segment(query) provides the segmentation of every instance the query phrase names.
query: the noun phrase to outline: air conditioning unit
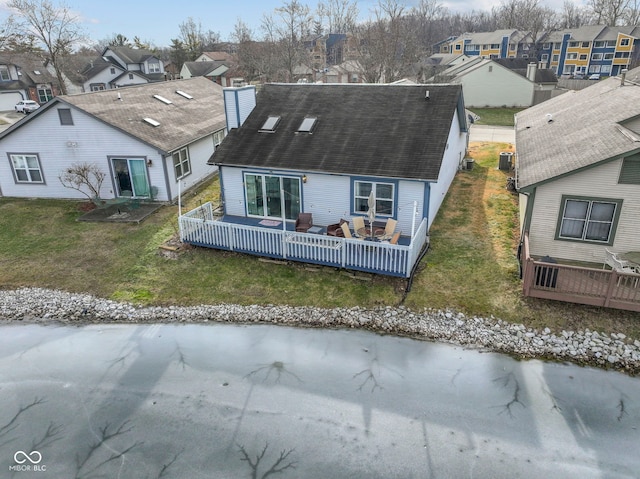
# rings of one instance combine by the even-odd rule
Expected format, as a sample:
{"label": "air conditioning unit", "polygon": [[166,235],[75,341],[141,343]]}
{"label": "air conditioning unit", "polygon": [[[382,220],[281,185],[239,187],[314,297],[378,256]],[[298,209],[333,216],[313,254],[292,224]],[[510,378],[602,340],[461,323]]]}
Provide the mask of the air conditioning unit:
{"label": "air conditioning unit", "polygon": [[513,153],[511,152],[501,152],[499,158],[499,169],[503,171],[509,171],[512,169],[513,163],[512,164],[513,157]]}

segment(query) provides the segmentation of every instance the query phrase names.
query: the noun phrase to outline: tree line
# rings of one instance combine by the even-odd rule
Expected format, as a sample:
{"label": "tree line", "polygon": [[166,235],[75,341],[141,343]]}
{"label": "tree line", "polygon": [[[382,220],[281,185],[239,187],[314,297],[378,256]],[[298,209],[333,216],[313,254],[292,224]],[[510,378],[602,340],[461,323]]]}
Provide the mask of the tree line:
{"label": "tree line", "polygon": [[313,68],[320,66],[312,54],[310,40],[326,34],[348,34],[351,53],[360,62],[362,79],[367,82],[394,81],[410,73],[419,60],[432,53],[432,46],[441,40],[467,32],[488,32],[503,29],[515,29],[531,33],[534,38],[544,31],[576,28],[587,25],[637,25],[640,21],[640,0],[589,0],[584,8],[569,0],[565,0],[559,12],[543,5],[540,0],[504,0],[489,11],[452,12],[437,0],[420,0],[416,6],[410,8],[401,0],[379,0],[368,19],[361,20],[356,0],[320,0],[314,12],[298,0],[284,0],[281,6],[263,15],[258,30],[254,30],[240,19],[236,23],[228,42],[223,42],[217,32],[205,28],[191,17],[178,25],[178,33],[169,46],[159,47],[136,36],[131,40],[121,34],[93,42],[84,35],[80,19],[67,5],[49,0],[9,0],[7,7],[13,12],[0,26],[0,49],[4,51],[27,52],[41,51],[52,64],[65,94],[62,76],[66,58],[74,54],[100,54],[108,44],[153,50],[162,60],[169,60],[179,67],[186,61],[193,61],[204,51],[231,50],[237,60],[235,67],[249,81],[293,81],[296,69],[301,65]]}

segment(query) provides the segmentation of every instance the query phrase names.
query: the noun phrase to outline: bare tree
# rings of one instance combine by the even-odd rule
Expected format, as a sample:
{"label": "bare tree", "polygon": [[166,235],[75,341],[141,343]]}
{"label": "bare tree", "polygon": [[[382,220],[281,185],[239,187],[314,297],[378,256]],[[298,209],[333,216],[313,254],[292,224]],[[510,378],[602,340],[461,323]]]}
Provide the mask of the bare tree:
{"label": "bare tree", "polygon": [[78,16],[73,13],[70,8],[63,4],[56,6],[49,0],[10,0],[6,5],[15,12],[17,28],[35,36],[44,46],[55,72],[62,94],[66,94],[66,85],[63,77],[62,66],[65,56],[70,54],[74,46],[84,39]]}
{"label": "bare tree", "polygon": [[263,42],[259,42],[254,39],[254,33],[242,20],[238,20],[235,25],[234,31],[231,35],[232,40],[237,44],[236,59],[238,68],[244,76],[246,80],[251,81],[262,79],[269,70],[269,60],[270,56],[268,51],[267,44]]}
{"label": "bare tree", "polygon": [[76,190],[87,196],[89,200],[100,198],[100,190],[106,175],[95,163],[74,163],[61,174],[58,178],[64,187]]}
{"label": "bare tree", "polygon": [[570,0],[565,0],[561,11],[558,25],[558,28],[565,29],[578,28],[586,24],[587,16],[586,12],[580,7]]}
{"label": "bare tree", "polygon": [[357,34],[361,50],[359,60],[362,67],[362,74],[366,82],[392,82],[403,77],[417,61],[419,57],[419,47],[414,33],[404,15],[405,7],[397,0],[380,0],[374,12],[375,19],[366,23],[358,29]]}
{"label": "bare tree", "polygon": [[629,0],[627,8],[624,14],[624,25],[636,25],[640,24],[640,0]]}
{"label": "bare tree", "polygon": [[309,7],[296,0],[291,0],[275,10],[273,15],[263,15],[262,27],[265,34],[265,38],[271,49],[277,76],[286,81],[294,81],[294,70],[300,65],[308,65],[309,56],[305,48],[304,41],[310,34],[312,27],[312,22]]}
{"label": "bare tree", "polygon": [[616,26],[623,20],[630,3],[630,0],[590,0],[587,4],[588,8],[592,11],[594,18],[595,24],[605,24],[609,26]]}
{"label": "bare tree", "polygon": [[186,21],[182,22],[179,26],[180,35],[179,39],[183,45],[188,61],[194,61],[202,52],[202,27],[200,22],[196,23],[191,16]]}
{"label": "bare tree", "polygon": [[359,11],[355,0],[325,0],[318,3],[317,12],[317,16],[320,23],[324,28],[327,33],[348,33],[353,31],[357,22]]}

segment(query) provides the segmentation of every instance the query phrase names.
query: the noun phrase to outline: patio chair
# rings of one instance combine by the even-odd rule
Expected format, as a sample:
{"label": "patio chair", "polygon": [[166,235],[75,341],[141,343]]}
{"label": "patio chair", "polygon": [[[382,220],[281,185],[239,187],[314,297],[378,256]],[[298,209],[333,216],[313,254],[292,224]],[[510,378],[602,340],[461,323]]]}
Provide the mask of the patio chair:
{"label": "patio chair", "polygon": [[353,238],[347,222],[346,222],[341,225],[341,227],[342,231],[345,238]]}
{"label": "patio chair", "polygon": [[382,235],[380,239],[384,240],[392,238],[394,235],[395,229],[397,225],[397,220],[393,219],[394,218],[389,218],[385,226],[385,231],[383,235]]}
{"label": "patio chair", "polygon": [[307,232],[309,228],[313,227],[312,217],[312,213],[299,213],[295,223],[295,232]]}
{"label": "patio chair", "polygon": [[[604,268],[608,265],[613,270],[619,273],[629,274],[633,274],[637,275],[639,273],[634,266],[627,261],[619,258],[617,253],[605,248],[606,255],[605,260],[603,267]],[[638,279],[635,279],[634,283],[634,287],[637,287]],[[622,278],[621,276],[618,280],[618,286],[620,285]]]}
{"label": "patio chair", "polygon": [[390,239],[387,239],[380,242],[390,244],[396,245],[398,242],[401,235],[401,231],[398,231],[391,236]]}
{"label": "patio chair", "polygon": [[344,233],[342,229],[342,225],[346,223],[348,226],[348,221],[343,219],[340,219],[339,223],[333,224],[327,226],[327,235],[329,235],[339,237],[344,237]]}
{"label": "patio chair", "polygon": [[361,236],[360,235],[357,231],[365,228],[365,226],[364,217],[358,216],[352,218],[354,230],[357,236]]}

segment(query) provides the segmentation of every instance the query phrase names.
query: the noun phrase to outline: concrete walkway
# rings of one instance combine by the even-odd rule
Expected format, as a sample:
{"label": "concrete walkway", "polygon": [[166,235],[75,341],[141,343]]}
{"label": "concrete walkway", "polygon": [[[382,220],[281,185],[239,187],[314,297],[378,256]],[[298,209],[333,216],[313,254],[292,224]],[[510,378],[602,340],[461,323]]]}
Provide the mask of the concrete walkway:
{"label": "concrete walkway", "polygon": [[469,142],[480,142],[484,141],[489,142],[497,142],[515,144],[515,131],[513,127],[505,127],[473,124],[470,128],[470,133]]}

